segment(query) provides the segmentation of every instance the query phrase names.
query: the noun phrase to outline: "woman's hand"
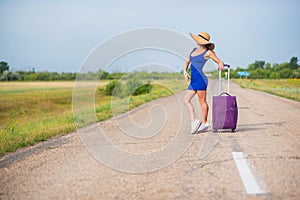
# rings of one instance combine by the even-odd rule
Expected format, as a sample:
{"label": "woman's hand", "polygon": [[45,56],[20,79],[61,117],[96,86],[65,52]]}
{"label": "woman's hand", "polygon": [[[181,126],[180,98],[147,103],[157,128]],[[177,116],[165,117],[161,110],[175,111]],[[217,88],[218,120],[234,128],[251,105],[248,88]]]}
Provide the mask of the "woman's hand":
{"label": "woman's hand", "polygon": [[190,59],[189,56],[185,62],[183,69],[183,72],[185,80],[188,81],[190,78],[190,76],[187,72],[188,67],[190,63]]}
{"label": "woman's hand", "polygon": [[224,68],[224,64],[221,60],[218,64],[218,67],[221,72]]}
{"label": "woman's hand", "polygon": [[186,72],[184,72],[184,77],[187,82],[190,78],[190,75]]}

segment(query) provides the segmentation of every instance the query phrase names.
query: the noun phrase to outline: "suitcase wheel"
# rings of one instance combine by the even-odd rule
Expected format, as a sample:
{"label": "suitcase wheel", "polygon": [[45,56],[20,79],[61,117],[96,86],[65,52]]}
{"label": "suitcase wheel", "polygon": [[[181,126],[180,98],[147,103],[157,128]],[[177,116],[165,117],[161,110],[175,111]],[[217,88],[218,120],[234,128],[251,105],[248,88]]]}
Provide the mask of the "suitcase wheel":
{"label": "suitcase wheel", "polygon": [[232,129],[232,133],[235,132],[235,129]]}

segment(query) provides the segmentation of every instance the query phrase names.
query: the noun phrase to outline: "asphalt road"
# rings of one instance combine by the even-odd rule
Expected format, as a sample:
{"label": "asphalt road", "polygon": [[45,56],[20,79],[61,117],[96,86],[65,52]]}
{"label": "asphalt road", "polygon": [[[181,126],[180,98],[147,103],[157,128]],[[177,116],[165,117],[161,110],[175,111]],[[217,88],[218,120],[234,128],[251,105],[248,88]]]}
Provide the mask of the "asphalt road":
{"label": "asphalt road", "polygon": [[[232,83],[231,93],[237,96],[239,111],[238,125],[236,133],[224,131],[216,133],[212,132],[211,127],[207,133],[191,135],[189,129],[188,115],[182,104],[183,93],[153,101],[130,112],[103,122],[81,129],[77,133],[73,133],[32,146],[4,156],[0,160],[0,199],[299,199],[300,193],[300,103],[253,90],[243,89]],[[210,106],[212,95],[215,91],[215,83],[210,83],[210,88],[208,92],[208,99]],[[200,110],[196,107],[198,115]],[[195,105],[198,100],[194,99]]]}

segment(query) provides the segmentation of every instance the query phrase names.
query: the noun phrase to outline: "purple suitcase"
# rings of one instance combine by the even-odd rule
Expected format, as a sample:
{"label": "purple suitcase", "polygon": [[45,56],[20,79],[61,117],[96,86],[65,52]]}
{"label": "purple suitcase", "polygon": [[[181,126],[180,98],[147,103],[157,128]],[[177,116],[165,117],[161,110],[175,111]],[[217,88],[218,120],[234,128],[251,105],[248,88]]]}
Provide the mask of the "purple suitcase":
{"label": "purple suitcase", "polygon": [[[228,65],[223,65],[227,67],[228,67],[228,93],[224,92],[222,93],[217,96],[213,96],[212,108],[212,112],[213,130],[216,131],[219,129],[231,129],[232,132],[234,132],[236,128],[238,116],[238,108],[237,103],[236,96],[231,96],[229,92],[229,84],[230,70],[230,66]],[[219,94],[220,92],[221,70],[219,73]]]}

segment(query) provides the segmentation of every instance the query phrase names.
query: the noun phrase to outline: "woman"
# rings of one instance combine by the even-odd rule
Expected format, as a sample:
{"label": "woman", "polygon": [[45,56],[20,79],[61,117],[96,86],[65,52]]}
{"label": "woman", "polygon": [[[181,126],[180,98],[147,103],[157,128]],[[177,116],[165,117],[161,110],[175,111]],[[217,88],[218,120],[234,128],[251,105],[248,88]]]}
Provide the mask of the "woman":
{"label": "woman", "polygon": [[[211,59],[218,64],[219,70],[223,70],[224,66],[222,61],[217,57],[213,50],[215,46],[214,43],[210,42],[210,36],[207,32],[202,32],[198,35],[191,34],[190,32],[190,36],[197,42],[198,48],[194,48],[187,59],[184,65],[183,71],[185,79],[188,80],[190,77],[187,70],[191,62],[191,81],[184,98],[184,102],[187,109],[190,115],[191,123],[191,133],[193,134],[197,132],[202,132],[206,131],[209,127],[209,123],[207,121],[208,109],[209,109],[208,105],[206,101],[206,97],[207,93],[206,92],[208,81],[207,77],[205,75],[202,70],[207,60]],[[201,121],[195,117],[194,108],[191,103],[191,99],[197,94],[199,102],[201,106],[202,110],[202,117]]]}

